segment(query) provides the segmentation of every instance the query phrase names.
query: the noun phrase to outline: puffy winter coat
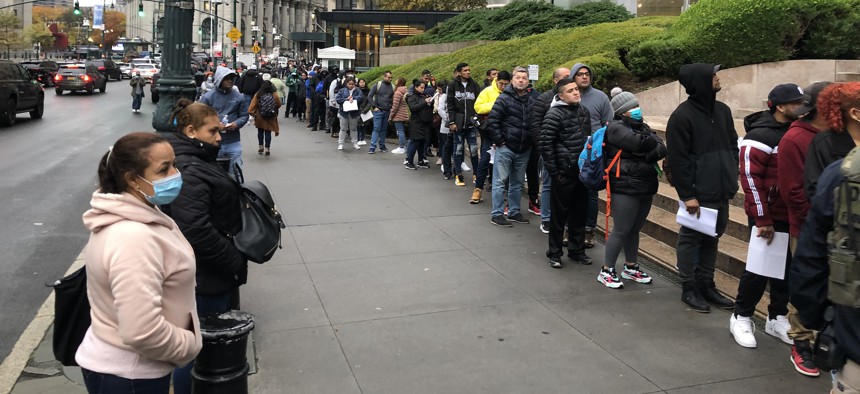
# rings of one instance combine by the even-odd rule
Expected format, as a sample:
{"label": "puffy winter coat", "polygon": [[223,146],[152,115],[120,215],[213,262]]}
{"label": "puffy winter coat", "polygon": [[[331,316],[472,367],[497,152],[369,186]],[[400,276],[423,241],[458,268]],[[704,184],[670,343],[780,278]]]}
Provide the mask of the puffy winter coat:
{"label": "puffy winter coat", "polygon": [[409,107],[411,114],[409,121],[409,135],[412,140],[426,140],[432,133],[433,108],[432,103],[427,103],[425,95],[414,93],[406,94],[406,101]]}
{"label": "puffy winter coat", "polygon": [[827,166],[836,161],[845,157],[855,146],[853,138],[846,132],[839,132],[828,130],[819,133],[813,138],[812,143],[808,149],[804,169],[804,183],[807,195],[810,201],[811,201],[816,191],[816,187],[819,177]]}
{"label": "puffy winter coat", "polygon": [[391,109],[389,116],[389,120],[394,121],[402,121],[404,122],[409,120],[408,106],[405,98],[407,91],[405,86],[396,87],[393,97]]}
{"label": "puffy winter coat", "polygon": [[613,166],[610,170],[610,185],[612,193],[640,196],[655,195],[658,189],[658,173],[655,166],[657,162],[666,156],[667,149],[663,141],[650,128],[647,124],[627,117],[621,117],[609,122],[604,139],[605,143],[604,154],[607,164],[614,158],[619,149],[622,151],[619,161],[620,171],[620,177],[615,177],[617,167]]}
{"label": "puffy winter coat", "polygon": [[523,153],[531,149],[533,141],[530,136],[530,119],[533,104],[540,94],[529,87],[524,94],[519,95],[512,86],[508,86],[496,99],[487,121],[487,128],[490,138],[497,147],[506,146],[516,153]]}
{"label": "puffy winter coat", "polygon": [[588,137],[592,133],[590,116],[586,108],[578,104],[570,105],[556,97],[553,101],[545,116],[538,146],[546,169],[551,177],[564,176],[579,176],[578,158]]}
{"label": "puffy winter coat", "polygon": [[207,295],[222,293],[233,289],[247,282],[247,260],[235,247],[229,237],[240,232],[242,227],[239,204],[240,187],[216,162],[218,147],[180,134],[172,134],[167,136],[176,156],[177,168],[181,171],[183,182],[180,194],[171,204],[162,207],[163,211],[172,217],[194,250],[197,266],[197,293]]}
{"label": "puffy winter coat", "polygon": [[537,145],[540,137],[544,118],[554,99],[555,95],[554,89],[541,94],[534,103],[532,107],[532,113],[530,119],[530,133],[534,144]]}
{"label": "puffy winter coat", "polygon": [[753,218],[757,227],[772,226],[774,221],[788,222],[788,214],[786,205],[779,191],[778,172],[778,144],[789,128],[790,123],[779,123],[769,111],[761,111],[747,116],[744,120],[746,134],[741,144],[739,165],[741,182],[744,193],[744,208],[748,217]]}

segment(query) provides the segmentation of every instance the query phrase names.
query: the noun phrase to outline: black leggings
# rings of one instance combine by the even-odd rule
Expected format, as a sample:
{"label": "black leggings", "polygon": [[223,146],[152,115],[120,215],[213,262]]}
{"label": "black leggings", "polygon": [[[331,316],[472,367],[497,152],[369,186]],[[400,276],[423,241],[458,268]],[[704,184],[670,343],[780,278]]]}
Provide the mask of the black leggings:
{"label": "black leggings", "polygon": [[637,196],[615,193],[611,196],[611,216],[613,220],[613,225],[605,247],[605,266],[609,268],[615,268],[618,256],[623,248],[627,263],[637,262],[640,237],[639,233],[645,222],[651,208],[653,195]]}

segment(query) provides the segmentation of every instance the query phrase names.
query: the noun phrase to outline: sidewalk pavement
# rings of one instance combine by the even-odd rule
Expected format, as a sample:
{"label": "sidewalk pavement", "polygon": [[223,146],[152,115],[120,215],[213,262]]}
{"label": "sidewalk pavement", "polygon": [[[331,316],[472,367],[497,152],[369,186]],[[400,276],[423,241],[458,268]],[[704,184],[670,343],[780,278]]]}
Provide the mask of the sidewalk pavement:
{"label": "sidewalk pavement", "polygon": [[[438,166],[409,172],[402,167],[403,155],[353,150],[350,143],[340,152],[330,135],[312,131],[291,119],[281,119],[282,135],[273,139],[272,156],[257,156],[255,133],[249,125],[243,133],[245,171],[247,179],[260,179],[270,186],[288,225],[283,235],[283,246],[266,265],[251,264],[248,284],[242,287],[242,309],[257,316],[253,335],[257,372],[249,377],[250,393],[828,393],[830,379],[825,372],[817,380],[799,375],[790,363],[790,347],[758,330],[758,349],[737,346],[728,330],[729,312],[718,310],[706,315],[690,311],[680,301],[680,291],[670,275],[653,271],[653,285],[626,282],[622,290],[609,290],[595,280],[604,255],[602,244],[587,252],[596,262],[588,267],[569,262],[559,271],[546,265],[546,236],[539,231],[539,217],[524,212],[533,222],[504,229],[490,224],[490,198],[475,206],[468,203],[471,187],[458,187],[443,179]],[[30,372],[22,375],[12,393],[85,393],[84,389],[62,374],[47,378],[52,369],[49,340],[31,357]]]}

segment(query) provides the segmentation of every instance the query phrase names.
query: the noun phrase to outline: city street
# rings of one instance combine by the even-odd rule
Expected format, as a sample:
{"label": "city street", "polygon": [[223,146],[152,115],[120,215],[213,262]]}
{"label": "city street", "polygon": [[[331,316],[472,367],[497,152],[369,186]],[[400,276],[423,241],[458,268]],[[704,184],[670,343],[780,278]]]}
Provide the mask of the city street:
{"label": "city street", "polygon": [[[710,314],[693,313],[681,303],[673,275],[645,266],[655,279],[649,286],[630,282],[621,290],[609,290],[595,280],[604,252],[601,244],[588,251],[595,265],[583,266],[568,261],[561,271],[546,266],[546,236],[539,231],[539,217],[527,214],[532,223],[503,228],[490,224],[490,195],[479,205],[468,204],[471,189],[443,179],[439,168],[404,171],[401,155],[337,149],[329,134],[309,131],[304,125],[280,116],[281,136],[272,139],[272,156],[256,155],[256,131],[250,123],[242,131],[246,177],[268,183],[288,226],[283,233],[283,246],[266,265],[250,264],[248,284],[242,287],[242,309],[256,315],[253,346],[255,373],[249,376],[250,393],[743,393],[827,393],[831,379],[825,371],[817,380],[799,375],[789,361],[790,347],[758,329],[758,349],[745,349],[734,343],[728,327],[730,313],[716,309]],[[131,114],[128,82],[110,82],[107,94],[91,96],[47,93],[44,120],[22,119],[18,125],[0,131],[2,214],[2,315],[7,317],[0,339],[4,358],[50,292],[42,283],[61,276],[79,254],[88,237],[80,218],[95,187],[96,162],[119,136],[134,130],[149,130],[153,105],[146,97],[141,114]],[[13,394],[86,392],[57,368],[55,373],[20,375]],[[50,342],[43,342],[42,353],[31,358],[43,362]]]}

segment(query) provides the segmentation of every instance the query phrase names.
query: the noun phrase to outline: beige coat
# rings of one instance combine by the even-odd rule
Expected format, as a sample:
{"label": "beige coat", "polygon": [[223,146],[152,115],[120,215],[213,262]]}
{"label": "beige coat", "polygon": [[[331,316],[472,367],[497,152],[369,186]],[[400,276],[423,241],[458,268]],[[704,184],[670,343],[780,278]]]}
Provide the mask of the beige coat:
{"label": "beige coat", "polygon": [[92,323],[76,354],[76,360],[81,367],[101,373],[113,374],[128,379],[152,379],[167,375],[176,367],[185,365],[195,358],[202,346],[195,300],[195,282],[196,264],[193,250],[173,220],[156,208],[148,206],[130,194],[105,194],[97,192],[92,195],[91,208],[83,216],[84,223],[91,233],[84,255],[88,279],[87,290],[91,308]]}
{"label": "beige coat", "polygon": [[[278,121],[279,117],[277,115],[272,118],[264,118],[259,115],[259,111],[258,94],[255,94],[249,106],[248,112],[254,117],[254,126],[260,129],[271,131],[277,136],[279,135],[279,128]],[[276,108],[281,108],[281,100],[277,93],[272,93],[276,104]]]}

